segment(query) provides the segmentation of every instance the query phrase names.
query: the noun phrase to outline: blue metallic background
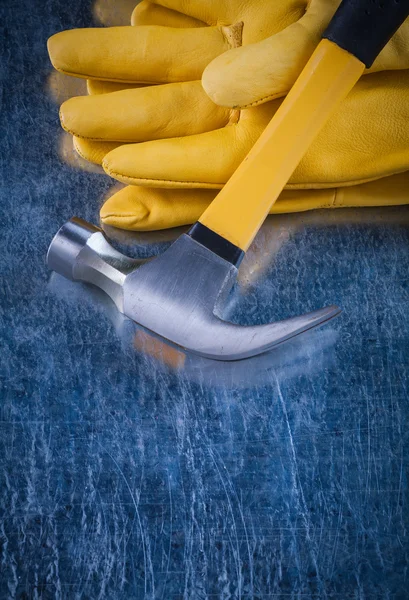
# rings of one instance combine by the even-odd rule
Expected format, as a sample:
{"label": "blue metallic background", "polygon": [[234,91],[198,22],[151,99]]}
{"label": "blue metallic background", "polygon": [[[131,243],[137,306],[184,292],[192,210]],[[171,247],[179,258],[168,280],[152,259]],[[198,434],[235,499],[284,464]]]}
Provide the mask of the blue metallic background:
{"label": "blue metallic background", "polygon": [[[112,184],[104,174],[84,169],[59,127],[57,102],[74,91],[71,83],[52,73],[46,50],[47,37],[61,29],[102,24],[108,3],[54,0],[27,3],[4,0],[0,6],[1,95],[0,316],[0,599],[276,599],[409,599],[408,427],[409,405],[409,211],[405,208],[329,211],[269,218],[242,266],[236,293],[226,308],[226,316],[240,323],[266,322],[336,302],[345,310],[342,316],[321,330],[312,332],[263,357],[229,365],[185,356],[152,341],[119,315],[103,294],[49,273],[44,262],[47,248],[57,229],[74,214],[97,223],[100,203]],[[116,247],[142,257],[162,250],[178,232],[132,236],[109,230],[108,234]],[[117,12],[128,11],[131,2],[117,2]]]}

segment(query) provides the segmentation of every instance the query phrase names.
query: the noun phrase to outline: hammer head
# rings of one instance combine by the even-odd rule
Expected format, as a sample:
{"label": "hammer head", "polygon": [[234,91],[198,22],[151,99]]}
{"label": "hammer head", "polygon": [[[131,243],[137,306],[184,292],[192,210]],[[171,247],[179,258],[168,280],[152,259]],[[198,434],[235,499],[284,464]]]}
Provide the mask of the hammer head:
{"label": "hammer head", "polygon": [[220,317],[222,306],[236,279],[238,268],[185,234],[178,238],[163,254],[149,261],[133,261],[113,249],[106,240],[101,230],[79,219],[74,218],[61,228],[50,245],[47,258],[49,267],[72,279],[85,281],[101,287],[112,297],[121,311],[129,318],[172,343],[199,355],[219,360],[236,360],[260,354],[283,342],[328,320],[341,312],[338,307],[332,306],[300,316],[265,325],[253,326],[241,326],[224,321]]}

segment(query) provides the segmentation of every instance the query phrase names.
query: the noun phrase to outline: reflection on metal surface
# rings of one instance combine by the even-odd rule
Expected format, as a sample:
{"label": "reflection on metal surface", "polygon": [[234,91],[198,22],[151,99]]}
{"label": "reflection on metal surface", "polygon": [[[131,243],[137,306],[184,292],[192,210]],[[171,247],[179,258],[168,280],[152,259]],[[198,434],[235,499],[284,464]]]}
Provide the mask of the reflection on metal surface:
{"label": "reflection on metal surface", "polygon": [[322,209],[290,214],[271,215],[267,218],[246,255],[239,270],[238,283],[243,288],[252,285],[265,276],[275,261],[278,254],[286,244],[304,229],[325,228],[332,226],[377,225],[409,225],[409,212],[397,207],[366,207],[360,208]]}
{"label": "reflection on metal surface", "polygon": [[93,16],[97,23],[106,26],[116,26],[131,25],[131,17],[133,10],[140,0],[96,0],[93,6]]}
{"label": "reflection on metal surface", "polygon": [[146,331],[138,329],[135,334],[133,340],[133,344],[136,350],[140,351],[156,360],[161,364],[172,369],[177,370],[181,369],[185,365],[187,357],[186,353],[170,345],[155,337]]}
{"label": "reflection on metal surface", "polygon": [[291,236],[292,232],[291,228],[282,225],[279,220],[271,219],[267,219],[259,231],[253,243],[247,252],[239,270],[238,281],[239,285],[243,288],[253,284],[263,276],[273,263],[276,256],[282,247],[287,243]]}
{"label": "reflection on metal surface", "polygon": [[105,174],[101,166],[88,162],[79,155],[74,148],[72,135],[66,132],[60,132],[58,154],[61,160],[72,168],[90,173]]}
{"label": "reflection on metal surface", "polygon": [[46,81],[46,94],[59,106],[64,102],[72,97],[87,95],[87,87],[86,80],[66,75],[54,70],[50,72],[50,73]]}
{"label": "reflection on metal surface", "polygon": [[108,318],[114,327],[115,335],[121,342],[124,352],[129,353],[133,348],[136,353],[145,355],[145,359],[151,362],[151,367],[147,366],[147,370],[166,375],[174,374],[182,382],[196,383],[206,388],[218,387],[229,390],[253,388],[271,384],[273,377],[282,382],[302,376],[308,376],[334,366],[335,355],[333,350],[339,336],[338,332],[329,327],[305,333],[301,338],[295,338],[286,344],[263,355],[247,359],[245,363],[216,361],[186,353],[144,330],[119,312],[113,302],[96,288],[69,281],[57,273],[52,273],[48,286],[51,292],[61,300],[74,306],[86,306],[92,311],[100,314],[99,319]]}
{"label": "reflection on metal surface", "polygon": [[247,359],[244,368],[242,363],[217,361],[183,353],[144,331],[140,330],[135,333],[134,344],[136,349],[143,352],[154,360],[154,369],[175,370],[180,378],[208,387],[216,386],[226,389],[234,389],[253,388],[271,383],[273,374],[280,382],[304,375],[308,375],[333,366],[334,360],[334,355],[331,351],[336,342],[338,335],[334,330],[328,328],[307,333],[301,338],[295,338],[282,347],[274,349],[266,354]]}

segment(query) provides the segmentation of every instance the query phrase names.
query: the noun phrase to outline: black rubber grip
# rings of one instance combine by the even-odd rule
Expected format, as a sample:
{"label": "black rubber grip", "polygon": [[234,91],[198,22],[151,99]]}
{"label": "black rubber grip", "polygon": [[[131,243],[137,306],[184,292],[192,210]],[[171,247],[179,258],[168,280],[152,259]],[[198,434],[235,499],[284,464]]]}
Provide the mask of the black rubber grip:
{"label": "black rubber grip", "polygon": [[369,68],[386,44],[409,15],[409,0],[343,0],[327,29],[323,37],[335,43],[355,56]]}
{"label": "black rubber grip", "polygon": [[239,266],[244,256],[244,252],[238,247],[210,229],[198,222],[191,227],[188,234],[191,238],[214,253],[237,267]]}

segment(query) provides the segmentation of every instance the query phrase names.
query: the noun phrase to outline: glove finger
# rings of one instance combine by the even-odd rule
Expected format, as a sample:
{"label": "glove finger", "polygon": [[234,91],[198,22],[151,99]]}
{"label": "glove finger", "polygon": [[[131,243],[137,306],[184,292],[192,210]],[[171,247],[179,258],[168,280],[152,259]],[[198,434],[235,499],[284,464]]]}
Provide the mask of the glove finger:
{"label": "glove finger", "polygon": [[178,189],[172,190],[132,186],[126,186],[107,200],[102,207],[100,213],[101,220],[103,224],[129,230],[147,231],[158,230],[181,226],[195,222],[214,198],[217,192],[212,190],[198,189],[182,190]]}
{"label": "glove finger", "polygon": [[128,89],[101,95],[73,97],[62,104],[60,111],[61,124],[66,131],[76,136],[96,141],[137,142],[197,134],[223,127],[229,122],[231,110],[216,106],[204,92],[199,81]]}
{"label": "glove finger", "polygon": [[131,23],[134,26],[141,26],[152,25],[182,28],[203,27],[205,23],[189,16],[168,8],[153,3],[147,0],[142,0],[135,8],[132,14]]}
{"label": "glove finger", "polygon": [[396,206],[409,204],[409,197],[408,193],[409,187],[409,171],[398,174],[355,186],[339,188],[334,198],[333,207],[355,207]]}
{"label": "glove finger", "polygon": [[213,58],[231,47],[222,27],[209,27],[185,29],[152,26],[136,27],[135,26],[69,30],[54,35],[48,41],[48,49],[52,64],[59,71],[76,77],[133,83],[163,83],[199,80],[205,67]]}
{"label": "glove finger", "polygon": [[409,204],[409,170],[398,174],[359,184],[336,188],[316,189],[284,190],[270,211],[270,214],[286,213],[306,211],[315,209],[361,207],[399,206]]}
{"label": "glove finger", "polygon": [[[161,6],[153,4],[147,0],[142,0],[134,9],[132,13],[131,22],[132,26],[144,26],[151,25],[183,28],[204,27],[205,23],[183,14]],[[94,95],[119,91],[125,89],[141,87],[147,84],[138,84],[120,83],[89,79],[87,82],[87,90],[89,95]]]}
{"label": "glove finger", "polygon": [[301,19],[280,32],[257,43],[234,48],[214,59],[206,68],[202,77],[202,85],[212,100],[219,105],[240,108],[254,106],[285,95],[289,91],[317,45],[326,26],[335,10],[336,6],[332,3],[320,3],[320,11],[308,11]]}
{"label": "glove finger", "polygon": [[[183,14],[161,6],[153,4],[147,0],[142,0],[134,9],[132,13],[131,22],[132,26],[144,26],[151,25],[182,28],[204,27],[205,23]],[[141,87],[147,84],[139,84],[119,83],[89,79],[87,82],[87,90],[89,95],[94,95],[119,91],[125,89]]]}
{"label": "glove finger", "polygon": [[175,188],[196,188],[217,189],[221,188],[241,162],[254,143],[260,133],[254,126],[248,129],[232,125],[221,129],[187,137],[164,139],[137,144],[123,145],[109,153],[103,161],[103,169],[112,177],[124,183],[152,187]]}
{"label": "glove finger", "polygon": [[[97,95],[109,93],[123,90],[128,89],[135,89],[146,86],[146,84],[137,84],[121,83],[105,81],[88,79],[87,82],[87,91],[89,95]],[[73,95],[71,93],[71,98]]]}
{"label": "glove finger", "polygon": [[107,154],[121,145],[120,143],[114,142],[97,142],[79,138],[73,136],[73,143],[75,151],[84,159],[89,162],[101,166],[104,159]]}

